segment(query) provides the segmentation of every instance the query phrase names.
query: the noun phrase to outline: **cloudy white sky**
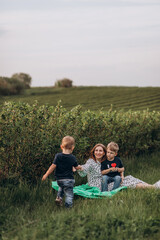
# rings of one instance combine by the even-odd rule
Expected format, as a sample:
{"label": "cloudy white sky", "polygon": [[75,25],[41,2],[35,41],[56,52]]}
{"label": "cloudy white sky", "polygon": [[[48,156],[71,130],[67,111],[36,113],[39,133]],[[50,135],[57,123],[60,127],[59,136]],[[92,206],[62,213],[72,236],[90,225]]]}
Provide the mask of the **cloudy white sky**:
{"label": "cloudy white sky", "polygon": [[73,80],[74,85],[86,85],[107,86],[111,85],[124,86],[160,86],[160,0],[0,0],[0,76],[11,77],[12,74],[22,72],[30,74],[32,78],[32,86],[53,86],[55,81],[65,77]]}

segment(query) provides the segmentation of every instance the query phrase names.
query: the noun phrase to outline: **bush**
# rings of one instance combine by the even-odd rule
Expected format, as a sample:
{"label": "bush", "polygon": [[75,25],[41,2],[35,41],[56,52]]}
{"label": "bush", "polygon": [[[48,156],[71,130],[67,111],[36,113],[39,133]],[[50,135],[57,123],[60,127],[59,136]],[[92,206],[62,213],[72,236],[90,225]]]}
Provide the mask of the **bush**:
{"label": "bush", "polygon": [[15,79],[24,84],[24,87],[27,88],[25,89],[30,88],[31,83],[32,79],[30,75],[25,73],[15,73],[17,74],[13,74],[11,78]]}
{"label": "bush", "polygon": [[19,80],[13,78],[1,77],[0,78],[0,95],[14,95],[19,94],[23,91],[25,87],[24,83],[19,81]]}
{"label": "bush", "polygon": [[67,88],[72,87],[72,83],[73,81],[69,79],[65,78],[61,80],[57,80],[55,83],[55,87],[62,87]]}
{"label": "bush", "polygon": [[87,111],[83,112],[81,106],[77,106],[70,111],[68,111],[61,106],[60,103],[55,107],[43,106],[38,107],[37,102],[31,106],[25,103],[19,103],[7,102],[4,106],[0,114],[0,168],[1,178],[5,179],[6,178],[15,179],[23,181],[36,182],[52,162],[55,153],[60,151],[60,147],[61,139],[66,135],[72,135],[76,140],[76,145],[74,153],[77,157],[79,163],[82,164],[89,155],[90,150],[96,143],[100,142],[106,145],[111,141],[114,141],[118,143],[120,147],[120,156],[128,156],[134,154],[138,154],[150,151],[160,150],[160,112],[139,111],[135,112],[130,111],[126,112],[118,111],[99,112]]}

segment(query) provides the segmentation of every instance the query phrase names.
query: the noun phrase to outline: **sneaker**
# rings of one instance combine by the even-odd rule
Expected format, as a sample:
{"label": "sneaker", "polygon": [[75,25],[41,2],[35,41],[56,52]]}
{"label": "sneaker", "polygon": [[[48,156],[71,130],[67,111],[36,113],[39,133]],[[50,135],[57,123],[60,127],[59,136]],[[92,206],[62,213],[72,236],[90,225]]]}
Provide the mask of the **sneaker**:
{"label": "sneaker", "polygon": [[160,189],[160,180],[158,181],[154,184],[153,184],[156,188]]}
{"label": "sneaker", "polygon": [[58,206],[62,206],[63,204],[62,198],[58,197],[55,199],[56,206],[57,205]]}

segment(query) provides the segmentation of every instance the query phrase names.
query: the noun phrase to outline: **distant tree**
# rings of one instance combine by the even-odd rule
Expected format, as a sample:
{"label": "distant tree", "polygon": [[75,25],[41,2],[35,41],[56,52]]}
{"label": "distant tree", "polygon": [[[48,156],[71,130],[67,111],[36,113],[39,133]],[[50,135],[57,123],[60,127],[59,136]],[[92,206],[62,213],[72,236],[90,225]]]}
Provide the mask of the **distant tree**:
{"label": "distant tree", "polygon": [[25,88],[25,84],[22,82],[16,79],[12,78],[4,77],[0,77],[0,95],[11,95],[20,94]]}
{"label": "distant tree", "polygon": [[16,79],[19,81],[24,83],[25,87],[26,88],[30,88],[31,82],[32,79],[30,75],[25,73],[16,73],[14,74],[13,74],[11,78]]}
{"label": "distant tree", "polygon": [[57,80],[55,83],[55,87],[62,87],[67,88],[72,87],[72,83],[73,81],[67,78],[62,78],[64,79]]}

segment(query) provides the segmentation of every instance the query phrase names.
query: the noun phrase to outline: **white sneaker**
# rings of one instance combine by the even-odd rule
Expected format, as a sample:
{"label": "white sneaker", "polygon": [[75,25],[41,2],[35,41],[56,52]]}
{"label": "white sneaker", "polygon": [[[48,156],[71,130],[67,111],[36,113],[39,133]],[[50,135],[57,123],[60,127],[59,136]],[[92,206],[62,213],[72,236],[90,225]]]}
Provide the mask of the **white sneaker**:
{"label": "white sneaker", "polygon": [[154,184],[152,185],[154,186],[159,189],[160,189],[160,180],[158,181]]}

